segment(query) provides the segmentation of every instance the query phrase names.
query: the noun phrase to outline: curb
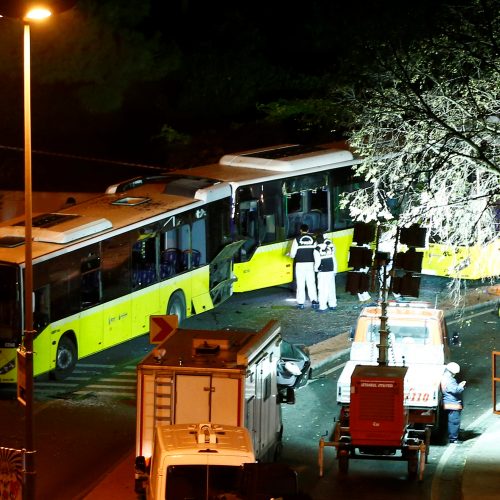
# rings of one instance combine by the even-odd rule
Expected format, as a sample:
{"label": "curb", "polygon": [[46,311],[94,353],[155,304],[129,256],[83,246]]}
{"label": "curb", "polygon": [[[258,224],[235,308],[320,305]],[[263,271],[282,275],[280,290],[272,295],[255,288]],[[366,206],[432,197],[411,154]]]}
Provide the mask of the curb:
{"label": "curb", "polygon": [[329,369],[336,360],[344,354],[348,353],[350,350],[349,331],[336,336],[308,347],[311,361],[311,377],[314,378],[319,376]]}
{"label": "curb", "polygon": [[498,442],[500,439],[500,416],[491,413],[487,418],[484,423],[486,430],[476,439],[471,448],[467,453],[463,471],[461,490],[463,500],[493,500],[499,498],[500,484],[500,465],[498,447]]}

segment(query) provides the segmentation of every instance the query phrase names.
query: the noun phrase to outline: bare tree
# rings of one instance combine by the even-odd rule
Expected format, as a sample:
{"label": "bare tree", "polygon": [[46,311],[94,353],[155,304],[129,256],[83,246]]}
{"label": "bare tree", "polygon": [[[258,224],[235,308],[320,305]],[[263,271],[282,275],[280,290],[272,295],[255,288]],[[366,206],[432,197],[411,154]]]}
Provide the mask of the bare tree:
{"label": "bare tree", "polygon": [[429,228],[432,238],[450,246],[487,245],[498,238],[500,219],[500,52],[500,13],[497,2],[490,0],[475,0],[466,8],[448,12],[448,29],[430,40],[417,42],[406,51],[391,45],[380,60],[380,72],[367,76],[370,80],[363,91],[352,91],[348,99],[356,111],[356,127],[350,138],[351,145],[365,161],[357,169],[371,185],[346,197],[344,202],[358,220],[387,220],[396,216],[401,226],[419,223]]}

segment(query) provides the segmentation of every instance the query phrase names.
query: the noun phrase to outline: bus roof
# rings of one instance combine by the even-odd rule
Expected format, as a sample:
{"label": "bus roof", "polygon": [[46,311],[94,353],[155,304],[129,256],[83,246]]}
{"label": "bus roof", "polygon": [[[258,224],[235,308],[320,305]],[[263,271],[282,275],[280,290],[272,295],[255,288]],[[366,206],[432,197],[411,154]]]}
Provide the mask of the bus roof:
{"label": "bus roof", "polygon": [[303,146],[299,145],[282,145],[276,147],[250,151],[238,154],[225,155],[220,160],[220,164],[227,165],[283,172],[294,172],[312,167],[316,168],[337,163],[353,160],[354,157],[350,151],[343,149]]}
{"label": "bus roof", "polygon": [[291,177],[298,174],[304,174],[308,171],[315,172],[359,164],[361,160],[355,159],[350,151],[340,148],[344,143],[338,143],[315,148],[293,145],[283,145],[265,149],[248,151],[237,154],[223,156],[218,164],[207,165],[190,168],[182,171],[187,175],[204,176],[231,183],[244,184],[251,183],[261,180],[270,180]]}
{"label": "bus roof", "polygon": [[[60,246],[74,244],[76,248],[105,238],[112,232],[118,234],[210,202],[230,196],[235,187],[265,180],[279,179],[353,165],[360,162],[346,149],[345,142],[319,146],[282,145],[223,156],[219,163],[179,170],[154,177],[135,178],[110,186],[104,194],[61,210],[56,213],[34,213],[32,228],[33,241],[32,254],[34,260],[52,253],[66,251]],[[0,223],[0,261],[20,264],[24,263],[24,215]]]}
{"label": "bus roof", "polygon": [[[140,227],[146,223],[151,223],[171,215],[175,215],[188,209],[203,205],[207,202],[230,196],[231,189],[228,184],[200,178],[189,178],[179,175],[167,175],[148,179],[142,179],[140,183],[128,181],[119,185],[127,189],[118,189],[114,192],[104,194],[61,210],[56,213],[34,213],[32,228],[33,241],[32,254],[34,260],[50,253],[60,251],[69,245],[82,246],[92,241],[98,241],[107,237],[112,230],[117,234]],[[0,223],[0,261],[21,264],[25,260],[24,239],[24,215]]]}
{"label": "bus roof", "polygon": [[[32,191],[32,205],[33,211],[39,213],[57,211],[79,202],[101,195],[103,193],[89,192],[62,192]],[[0,221],[8,220],[23,214],[25,209],[24,203],[25,195],[24,191],[20,190],[0,190]]]}

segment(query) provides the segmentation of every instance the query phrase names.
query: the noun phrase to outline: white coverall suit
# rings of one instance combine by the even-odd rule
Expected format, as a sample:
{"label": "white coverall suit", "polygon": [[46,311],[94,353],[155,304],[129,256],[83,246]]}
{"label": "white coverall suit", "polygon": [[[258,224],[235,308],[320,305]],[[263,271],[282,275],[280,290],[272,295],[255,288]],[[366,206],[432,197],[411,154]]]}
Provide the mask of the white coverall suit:
{"label": "white coverall suit", "polygon": [[317,307],[317,293],[314,268],[314,258],[313,253],[315,246],[314,238],[308,234],[303,234],[293,240],[290,255],[295,261],[296,291],[296,300],[299,307],[304,305],[306,294],[306,285],[308,295],[313,307]]}
{"label": "white coverall suit", "polygon": [[334,244],[329,240],[325,238],[324,242],[317,245],[313,253],[315,262],[314,268],[317,273],[319,306],[319,310],[323,311],[328,308],[335,308],[337,305],[335,277],[337,270],[337,264]]}

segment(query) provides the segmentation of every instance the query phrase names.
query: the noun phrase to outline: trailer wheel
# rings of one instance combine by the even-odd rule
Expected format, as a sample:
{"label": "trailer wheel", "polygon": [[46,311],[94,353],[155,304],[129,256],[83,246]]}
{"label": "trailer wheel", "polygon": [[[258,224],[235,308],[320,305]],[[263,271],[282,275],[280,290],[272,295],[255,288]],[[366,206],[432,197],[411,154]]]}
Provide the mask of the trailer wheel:
{"label": "trailer wheel", "polygon": [[332,440],[337,443],[340,439],[340,423],[338,420],[335,424],[332,436]]}
{"label": "trailer wheel", "polygon": [[339,474],[343,476],[344,476],[348,474],[349,464],[349,451],[346,449],[339,449],[338,458],[338,462]]}
{"label": "trailer wheel", "polygon": [[166,313],[169,315],[177,315],[179,324],[186,319],[186,305],[184,296],[182,292],[178,291],[173,293],[170,298],[168,304]]}
{"label": "trailer wheel", "polygon": [[69,376],[73,371],[78,358],[76,344],[66,335],[60,338],[57,349],[56,356],[56,365],[54,370],[50,374],[54,380],[62,380]]}
{"label": "trailer wheel", "polygon": [[408,452],[408,477],[410,480],[414,480],[417,478],[418,470],[418,452],[413,450],[412,450]]}
{"label": "trailer wheel", "polygon": [[277,442],[274,449],[273,458],[272,462],[278,462],[282,454],[283,446],[282,442],[280,441],[278,442]]}
{"label": "trailer wheel", "polygon": [[425,452],[425,462],[427,465],[428,461],[428,458],[430,450],[431,436],[432,430],[428,427],[426,427],[424,436]]}
{"label": "trailer wheel", "polygon": [[280,458],[282,453],[283,447],[282,439],[283,435],[283,425],[281,425],[279,430],[276,434],[276,442],[272,456],[272,460],[273,462],[277,462]]}
{"label": "trailer wheel", "polygon": [[447,419],[445,413],[440,404],[437,410],[436,415],[436,425],[432,428],[431,433],[431,440],[434,444],[441,445],[446,443],[447,433]]}

